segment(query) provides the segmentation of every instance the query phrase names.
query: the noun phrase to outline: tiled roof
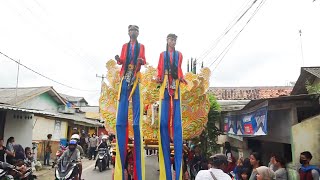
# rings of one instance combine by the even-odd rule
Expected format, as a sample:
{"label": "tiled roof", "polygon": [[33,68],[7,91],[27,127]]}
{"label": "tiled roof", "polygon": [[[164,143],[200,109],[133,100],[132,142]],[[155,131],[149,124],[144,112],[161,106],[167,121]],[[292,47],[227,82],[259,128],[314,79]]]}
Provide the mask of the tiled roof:
{"label": "tiled roof", "polygon": [[270,87],[210,87],[208,91],[209,93],[213,93],[216,96],[217,100],[247,100],[262,99],[276,97],[282,96],[286,96],[290,95],[291,92],[293,87],[289,86],[274,86]]}

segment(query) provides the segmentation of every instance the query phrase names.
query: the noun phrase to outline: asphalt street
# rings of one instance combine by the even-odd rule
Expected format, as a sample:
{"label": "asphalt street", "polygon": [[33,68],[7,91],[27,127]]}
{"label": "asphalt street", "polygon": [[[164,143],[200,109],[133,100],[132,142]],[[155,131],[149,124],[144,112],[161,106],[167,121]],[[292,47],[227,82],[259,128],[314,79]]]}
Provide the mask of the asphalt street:
{"label": "asphalt street", "polygon": [[[94,169],[95,163],[95,161],[93,160],[84,159],[82,162],[83,164],[83,173],[82,178],[86,180],[111,180],[112,178],[112,169],[106,170],[101,172],[100,173],[98,169]],[[151,157],[146,157],[146,180],[155,180],[159,179],[159,173],[158,169],[159,169],[158,165],[157,156],[149,156]],[[54,179],[54,169],[49,169],[48,172],[39,177],[38,178],[38,179],[43,180],[50,180]]]}

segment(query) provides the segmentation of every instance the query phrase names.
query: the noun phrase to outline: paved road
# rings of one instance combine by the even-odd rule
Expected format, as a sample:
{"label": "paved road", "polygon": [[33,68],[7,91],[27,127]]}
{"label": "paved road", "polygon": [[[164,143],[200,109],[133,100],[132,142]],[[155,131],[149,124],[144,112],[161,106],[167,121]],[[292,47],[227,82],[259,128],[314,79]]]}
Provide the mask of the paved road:
{"label": "paved road", "polygon": [[89,166],[85,167],[84,166],[82,178],[86,180],[111,180],[112,178],[112,169],[107,170],[100,172],[99,172],[98,168],[94,169],[95,163],[96,162],[92,160]]}
{"label": "paved road", "polygon": [[[111,180],[112,178],[112,169],[101,172],[100,173],[98,169],[94,170],[94,163],[91,164],[91,165],[83,169],[83,178],[86,180],[103,180],[103,179],[107,180]],[[150,157],[146,157],[146,179],[149,180],[158,180],[159,178],[158,165],[157,157],[156,156],[152,156]]]}
{"label": "paved road", "polygon": [[[98,169],[94,169],[95,161],[91,160],[84,159],[82,163],[83,163],[83,173],[82,178],[86,180],[111,180],[112,178],[112,169],[101,172],[100,173]],[[146,179],[149,180],[157,180],[159,179],[158,164],[157,158],[156,156],[152,156],[150,157],[146,157]],[[54,179],[54,170],[52,169],[47,173],[43,176],[42,176],[37,179],[44,180],[50,180]]]}

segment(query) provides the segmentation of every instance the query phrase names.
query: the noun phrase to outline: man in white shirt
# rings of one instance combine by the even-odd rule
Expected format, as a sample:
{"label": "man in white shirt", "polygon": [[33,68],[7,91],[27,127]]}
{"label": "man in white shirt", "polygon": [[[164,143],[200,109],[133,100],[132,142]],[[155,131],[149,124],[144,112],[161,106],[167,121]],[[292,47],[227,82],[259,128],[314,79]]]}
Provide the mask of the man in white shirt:
{"label": "man in white shirt", "polygon": [[221,154],[217,154],[211,157],[210,157],[212,161],[211,162],[212,168],[211,168],[208,170],[203,170],[199,171],[195,179],[196,180],[231,180],[231,177],[223,171],[226,171],[228,164],[227,158],[225,155]]}

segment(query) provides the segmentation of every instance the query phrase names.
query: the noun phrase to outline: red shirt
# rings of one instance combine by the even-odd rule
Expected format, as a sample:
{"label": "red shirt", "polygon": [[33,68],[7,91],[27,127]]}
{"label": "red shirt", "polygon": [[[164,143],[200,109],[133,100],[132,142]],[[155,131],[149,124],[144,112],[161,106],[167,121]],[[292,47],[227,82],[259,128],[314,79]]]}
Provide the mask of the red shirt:
{"label": "red shirt", "polygon": [[[125,71],[127,55],[128,43],[127,43],[122,46],[121,56],[120,54],[120,60],[116,62],[120,65],[122,65],[120,73],[121,78],[124,74],[124,70]],[[139,58],[143,59],[143,62],[141,63],[138,61],[135,71],[135,72],[139,72],[141,68],[141,65],[145,65],[146,63],[145,53],[145,49],[144,45],[140,43],[140,49],[138,57]],[[134,52],[134,46],[135,45],[131,44],[132,51],[130,52]],[[132,53],[132,57],[134,54],[135,53]],[[132,64],[133,64],[133,62],[129,62]]]}
{"label": "red shirt", "polygon": [[[165,51],[161,53],[160,56],[157,69],[158,71],[158,78],[162,80],[165,78],[163,77],[165,68],[164,63],[164,53],[166,53],[166,51]],[[183,74],[181,66],[182,64],[183,57],[181,52],[177,51],[179,53],[178,58],[179,59],[178,62],[178,77],[179,79],[183,78]],[[173,63],[173,59],[172,54],[174,53],[170,52],[170,61],[171,65]]]}

